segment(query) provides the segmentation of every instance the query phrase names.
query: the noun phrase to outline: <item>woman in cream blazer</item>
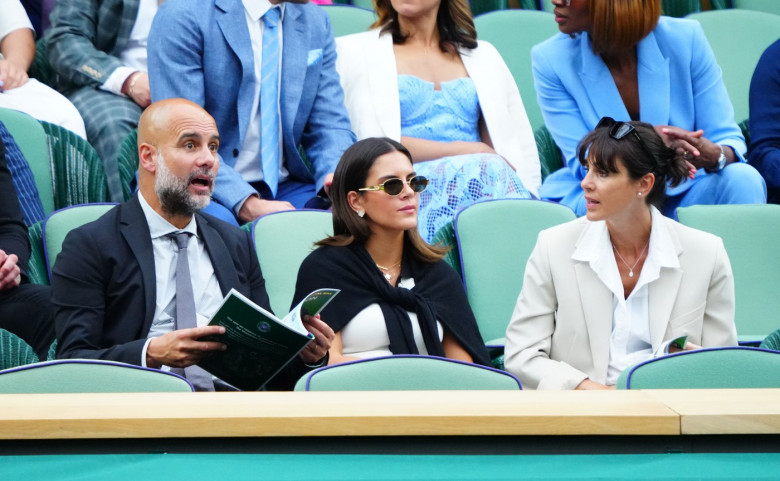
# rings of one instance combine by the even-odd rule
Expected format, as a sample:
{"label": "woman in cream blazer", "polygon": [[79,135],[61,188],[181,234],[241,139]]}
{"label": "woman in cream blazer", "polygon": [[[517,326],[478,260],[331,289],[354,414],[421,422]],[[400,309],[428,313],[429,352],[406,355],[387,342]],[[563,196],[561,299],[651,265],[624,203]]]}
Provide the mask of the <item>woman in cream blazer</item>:
{"label": "woman in cream blazer", "polygon": [[662,202],[667,178],[677,184],[688,174],[684,158],[666,147],[650,125],[640,122],[616,122],[607,118],[580,143],[579,159],[589,171],[581,183],[587,200],[588,216],[539,233],[537,244],[526,266],[523,287],[507,330],[505,368],[519,377],[524,387],[538,389],[591,389],[612,387],[621,369],[664,352],[664,343],[687,334],[688,348],[736,345],[734,285],[730,264],[720,237],[686,227],[662,215],[652,204]]}

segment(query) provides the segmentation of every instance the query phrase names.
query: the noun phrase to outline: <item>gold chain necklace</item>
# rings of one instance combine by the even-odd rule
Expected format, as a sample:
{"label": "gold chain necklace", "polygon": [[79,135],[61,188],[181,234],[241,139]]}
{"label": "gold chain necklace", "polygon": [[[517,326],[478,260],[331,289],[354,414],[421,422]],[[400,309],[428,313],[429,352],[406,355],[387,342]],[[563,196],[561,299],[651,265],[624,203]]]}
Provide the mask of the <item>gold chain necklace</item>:
{"label": "gold chain necklace", "polygon": [[389,282],[392,277],[391,270],[397,267],[401,264],[401,261],[398,261],[397,263],[389,267],[385,267],[376,263],[375,264],[379,269],[383,271],[383,275]]}
{"label": "gold chain necklace", "polygon": [[633,270],[637,265],[644,255],[649,245],[649,239],[633,266],[629,266],[629,265],[625,260],[616,247],[613,242],[613,248],[616,253],[625,266],[629,268],[629,278],[634,276]]}

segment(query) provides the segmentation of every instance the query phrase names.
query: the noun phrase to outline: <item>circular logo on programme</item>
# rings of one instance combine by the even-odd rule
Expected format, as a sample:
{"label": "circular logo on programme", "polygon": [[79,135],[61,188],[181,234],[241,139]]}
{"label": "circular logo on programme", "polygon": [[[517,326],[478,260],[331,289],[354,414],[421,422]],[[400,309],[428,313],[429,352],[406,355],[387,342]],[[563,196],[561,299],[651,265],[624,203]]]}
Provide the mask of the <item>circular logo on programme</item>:
{"label": "circular logo on programme", "polygon": [[258,330],[262,332],[267,332],[271,330],[271,326],[268,322],[264,321],[260,321],[257,326]]}

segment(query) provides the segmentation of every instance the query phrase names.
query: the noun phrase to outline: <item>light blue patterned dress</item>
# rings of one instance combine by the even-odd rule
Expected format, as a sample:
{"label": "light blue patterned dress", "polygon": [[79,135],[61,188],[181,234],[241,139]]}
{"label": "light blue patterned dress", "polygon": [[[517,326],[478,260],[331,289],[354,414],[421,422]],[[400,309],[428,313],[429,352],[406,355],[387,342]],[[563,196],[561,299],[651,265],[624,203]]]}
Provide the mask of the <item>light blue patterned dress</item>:
{"label": "light blue patterned dress", "polygon": [[[480,200],[511,198],[528,199],[532,197],[504,158],[496,154],[465,154],[416,163],[415,168],[417,174],[431,179],[427,190],[420,195],[420,208],[418,218],[418,225],[421,235],[426,241],[430,241],[438,229],[453,219],[458,211]],[[434,84],[411,75],[398,75],[401,117],[401,135],[435,141],[481,141],[478,124],[480,109],[476,89],[471,78],[465,77],[441,83],[441,90],[434,90]]]}

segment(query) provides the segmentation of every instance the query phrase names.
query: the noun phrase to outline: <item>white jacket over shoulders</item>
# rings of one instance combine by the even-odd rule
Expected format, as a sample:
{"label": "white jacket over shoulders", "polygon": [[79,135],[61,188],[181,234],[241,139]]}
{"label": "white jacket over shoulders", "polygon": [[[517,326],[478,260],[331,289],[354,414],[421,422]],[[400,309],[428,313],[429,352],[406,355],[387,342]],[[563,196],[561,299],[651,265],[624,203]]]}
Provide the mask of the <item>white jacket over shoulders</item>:
{"label": "white jacket over shoulders", "polygon": [[[370,137],[384,136],[401,141],[401,118],[396,65],[391,34],[381,35],[378,28],[370,31],[336,38],[338,56],[336,65],[345,95],[345,104],[350,117],[352,128],[358,139]],[[489,42],[479,41],[478,48],[471,50],[465,49],[460,51],[461,58],[469,76],[475,84],[480,105],[495,151],[506,159],[515,169],[524,186],[528,191],[537,197],[541,180],[541,169],[533,132],[514,79],[497,50]]]}
{"label": "white jacket over shoulders", "polygon": [[[607,376],[613,311],[612,293],[602,282],[588,263],[573,260],[572,255],[589,220],[581,218],[541,232],[526,267],[522,290],[507,330],[505,364],[507,370],[519,377],[524,387],[535,389],[573,389],[585,378],[604,384]],[[736,345],[734,283],[730,263],[721,239],[713,235],[684,226],[668,218],[658,216],[665,222],[680,263],[680,268],[662,268],[660,278],[649,284],[650,338],[654,352],[665,342],[687,334],[688,341],[706,347]]]}

